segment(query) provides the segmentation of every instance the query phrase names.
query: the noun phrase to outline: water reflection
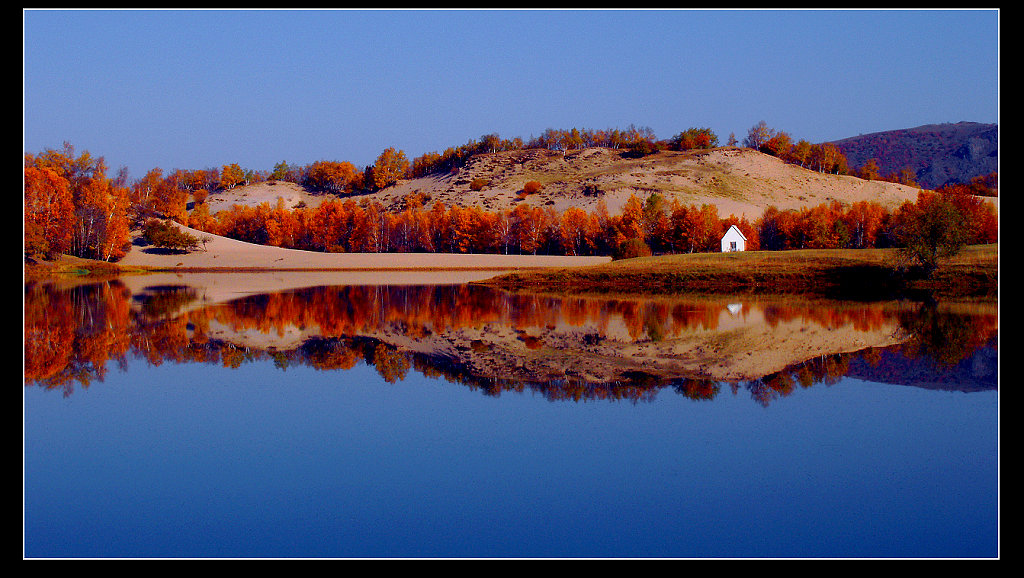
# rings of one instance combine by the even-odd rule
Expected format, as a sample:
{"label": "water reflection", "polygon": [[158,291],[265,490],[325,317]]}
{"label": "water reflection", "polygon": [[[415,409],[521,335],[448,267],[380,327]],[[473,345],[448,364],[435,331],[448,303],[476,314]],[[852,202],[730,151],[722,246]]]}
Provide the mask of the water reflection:
{"label": "water reflection", "polygon": [[133,358],[150,363],[204,363],[236,368],[251,361],[271,359],[282,372],[299,365],[324,370],[347,370],[361,363],[373,366],[388,383],[402,381],[411,370],[495,395],[530,390],[553,400],[625,399],[643,402],[668,389],[693,400],[712,400],[724,391],[745,392],[763,406],[800,388],[833,384],[843,375],[890,383],[966,391],[996,389],[998,315],[995,306],[900,302],[855,303],[766,296],[565,296],[510,293],[473,285],[385,286],[330,286],[212,299],[201,288],[183,284],[156,284],[137,291],[117,281],[65,288],[50,284],[25,286],[25,384],[63,391],[65,396],[104,378],[112,367],[123,371]]}

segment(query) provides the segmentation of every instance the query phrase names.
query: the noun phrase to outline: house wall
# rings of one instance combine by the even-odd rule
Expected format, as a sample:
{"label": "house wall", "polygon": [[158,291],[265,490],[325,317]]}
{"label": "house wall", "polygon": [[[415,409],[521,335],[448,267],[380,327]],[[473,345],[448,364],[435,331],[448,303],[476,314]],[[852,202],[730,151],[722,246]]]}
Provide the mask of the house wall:
{"label": "house wall", "polygon": [[[745,251],[745,241],[742,235],[736,229],[730,228],[723,237],[721,241],[721,252],[740,251]],[[736,242],[736,249],[731,249],[731,243]]]}

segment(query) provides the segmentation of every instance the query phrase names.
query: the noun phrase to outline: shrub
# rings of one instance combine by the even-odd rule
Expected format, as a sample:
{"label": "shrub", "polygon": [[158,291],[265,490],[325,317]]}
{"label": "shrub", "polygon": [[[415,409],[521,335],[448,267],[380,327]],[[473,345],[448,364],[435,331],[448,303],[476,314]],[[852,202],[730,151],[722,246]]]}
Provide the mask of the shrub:
{"label": "shrub", "polygon": [[630,258],[652,256],[652,252],[649,246],[642,239],[634,238],[622,242],[617,246],[612,259],[628,259]]}
{"label": "shrub", "polygon": [[470,188],[474,191],[480,191],[489,184],[489,180],[481,178],[474,178],[470,183]]}
{"label": "shrub", "polygon": [[186,252],[197,248],[199,243],[198,238],[181,230],[171,223],[156,219],[150,219],[143,228],[143,238],[150,244],[160,248]]}
{"label": "shrub", "polygon": [[543,185],[537,181],[528,181],[523,188],[523,192],[528,195],[536,193],[543,189]]}

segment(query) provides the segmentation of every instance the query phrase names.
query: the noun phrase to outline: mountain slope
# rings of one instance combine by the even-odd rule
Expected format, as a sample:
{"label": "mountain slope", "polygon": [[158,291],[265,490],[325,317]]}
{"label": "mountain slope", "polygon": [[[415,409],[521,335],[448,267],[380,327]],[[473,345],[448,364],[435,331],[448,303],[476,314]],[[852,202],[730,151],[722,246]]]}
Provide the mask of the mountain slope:
{"label": "mountain slope", "polygon": [[921,188],[934,189],[950,183],[968,183],[973,177],[985,175],[998,171],[998,125],[969,122],[958,123],[930,124],[908,129],[886,131],[842,139],[832,142],[846,155],[850,169],[862,167],[871,157],[876,159],[883,175],[887,175],[909,167],[914,172]]}

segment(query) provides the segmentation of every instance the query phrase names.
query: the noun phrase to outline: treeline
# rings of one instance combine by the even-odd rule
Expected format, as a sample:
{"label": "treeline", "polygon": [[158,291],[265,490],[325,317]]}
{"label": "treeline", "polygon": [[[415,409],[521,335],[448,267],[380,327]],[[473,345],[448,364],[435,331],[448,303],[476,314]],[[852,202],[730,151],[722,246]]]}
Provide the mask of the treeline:
{"label": "treeline", "polygon": [[584,255],[612,255],[620,258],[671,253],[719,252],[721,237],[730,226],[736,225],[747,239],[747,250],[829,249],[905,247],[941,235],[935,244],[956,249],[966,244],[995,243],[998,239],[998,220],[993,206],[970,194],[921,191],[915,203],[907,202],[893,212],[874,202],[861,201],[848,205],[837,201],[807,208],[781,210],[771,205],[754,221],[732,215],[721,217],[715,205],[688,205],[653,194],[643,200],[632,194],[619,214],[610,214],[602,199],[592,212],[571,206],[563,212],[522,202],[511,209],[488,210],[436,202],[428,205],[422,192],[407,196],[402,211],[388,212],[377,202],[331,199],[315,207],[286,208],[281,200],[273,208],[267,203],[254,207],[237,205],[189,225],[203,231],[253,243],[305,250],[336,252],[423,252]]}
{"label": "treeline", "polygon": [[420,252],[636,256],[658,252],[678,251],[689,252],[715,250],[722,232],[734,223],[751,236],[757,235],[754,225],[744,218],[719,218],[716,206],[668,205],[660,195],[651,195],[645,202],[632,195],[619,214],[611,214],[602,199],[593,212],[574,207],[559,212],[551,207],[519,203],[513,208],[490,211],[476,206],[448,206],[440,202],[428,203],[424,194],[406,195],[401,211],[387,212],[378,202],[332,199],[326,200],[316,207],[286,208],[281,200],[273,208],[267,202],[255,207],[237,205],[200,220],[190,219],[190,226],[203,231],[248,242],[297,249],[333,252]]}
{"label": "treeline", "polygon": [[577,150],[592,147],[603,147],[635,155],[646,155],[662,150],[687,150],[719,146],[718,138],[711,129],[692,127],[664,141],[657,139],[652,129],[631,125],[625,129],[612,128],[606,129],[573,128],[569,129],[547,129],[540,135],[524,141],[521,137],[503,138],[496,133],[485,134],[462,145],[449,147],[442,151],[432,151],[409,160],[403,151],[389,148],[382,152],[373,164],[361,170],[346,161],[320,161],[305,166],[289,165],[285,160],[278,164],[265,179],[289,181],[305,186],[315,191],[345,193],[368,192],[386,187],[400,179],[417,178],[435,174],[446,174],[460,169],[475,155],[519,150],[540,149],[556,151]]}

